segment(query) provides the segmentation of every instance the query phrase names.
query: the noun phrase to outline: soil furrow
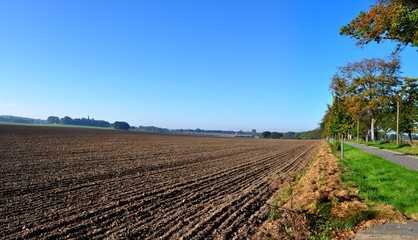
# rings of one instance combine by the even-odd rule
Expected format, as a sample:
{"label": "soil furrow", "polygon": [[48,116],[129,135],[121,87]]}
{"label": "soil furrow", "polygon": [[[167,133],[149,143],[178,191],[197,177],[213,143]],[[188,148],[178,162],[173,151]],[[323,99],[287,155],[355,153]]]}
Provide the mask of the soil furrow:
{"label": "soil furrow", "polygon": [[266,201],[276,189],[268,183],[286,174],[299,171],[309,162],[316,147],[316,141],[272,140],[185,136],[95,130],[89,129],[70,129],[0,125],[0,172],[1,178],[0,195],[0,239],[57,239],[80,238],[97,239],[110,238],[171,239],[175,238],[194,239],[244,239],[249,237],[257,225],[266,218],[268,210]]}

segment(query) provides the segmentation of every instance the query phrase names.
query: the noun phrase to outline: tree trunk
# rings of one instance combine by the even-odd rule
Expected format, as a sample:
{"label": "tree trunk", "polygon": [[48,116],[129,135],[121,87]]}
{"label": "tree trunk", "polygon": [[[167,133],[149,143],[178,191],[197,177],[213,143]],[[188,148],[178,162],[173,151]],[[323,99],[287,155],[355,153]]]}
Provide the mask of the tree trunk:
{"label": "tree trunk", "polygon": [[341,140],[341,159],[344,159],[344,136],[342,133]]}
{"label": "tree trunk", "polygon": [[384,137],[383,135],[384,142],[385,141],[387,141],[387,138],[388,130],[383,130]]}
{"label": "tree trunk", "polygon": [[409,142],[409,143],[412,147],[413,142],[412,141],[412,136],[411,132],[408,132]]}
{"label": "tree trunk", "polygon": [[375,127],[376,119],[372,119],[371,124],[371,139],[374,143],[375,139],[376,141],[375,136]]}

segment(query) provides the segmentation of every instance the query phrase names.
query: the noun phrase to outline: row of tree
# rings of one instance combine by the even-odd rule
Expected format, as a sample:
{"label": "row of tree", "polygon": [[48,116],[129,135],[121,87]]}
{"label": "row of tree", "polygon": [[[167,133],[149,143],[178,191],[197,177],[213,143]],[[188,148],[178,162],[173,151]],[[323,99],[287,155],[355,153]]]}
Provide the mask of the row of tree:
{"label": "row of tree", "polygon": [[8,115],[0,115],[0,122],[20,123],[27,124],[42,124],[46,123],[46,120],[29,118],[25,117],[21,117]]}
{"label": "row of tree", "polygon": [[116,121],[116,122],[112,124],[106,121],[102,120],[96,120],[92,118],[73,118],[66,116],[60,119],[59,117],[53,116],[49,116],[46,121],[50,124],[57,124],[72,125],[85,126],[100,127],[107,128],[112,127],[116,129],[124,130],[128,130],[130,129],[130,125],[128,123],[124,122]]}
{"label": "row of tree", "polygon": [[293,131],[281,133],[282,132],[274,132],[266,131],[261,133],[260,138],[275,139],[320,139],[321,137],[321,130],[319,129],[314,129],[316,130],[301,132],[291,132]]}
{"label": "row of tree", "polygon": [[166,133],[170,132],[170,130],[166,128],[162,128],[153,126],[140,126],[134,129],[136,130],[149,132],[153,132]]}
{"label": "row of tree", "polygon": [[374,41],[378,43],[389,39],[398,43],[390,59],[386,60],[375,58],[353,62],[338,68],[337,72],[332,78],[330,87],[333,97],[333,103],[329,105],[325,115],[322,120],[321,125],[323,136],[355,136],[366,139],[376,140],[378,132],[383,133],[384,139],[390,131],[408,134],[411,144],[413,133],[418,131],[418,79],[402,76],[400,70],[400,60],[396,55],[409,45],[414,47],[418,47],[418,1],[412,0],[379,0],[371,6],[368,12],[362,12],[349,23],[340,29],[340,34],[357,39],[357,45],[364,45]]}
{"label": "row of tree", "polygon": [[135,130],[151,132],[168,133],[192,134],[213,135],[234,135],[243,136],[241,135],[250,136],[254,136],[254,137],[259,135],[259,133],[257,133],[256,129],[252,129],[252,131],[250,132],[240,130],[240,131],[215,130],[207,130],[196,128],[198,129],[171,129],[163,128],[152,126],[140,126],[138,127],[131,127]]}
{"label": "row of tree", "polygon": [[418,116],[418,78],[400,77],[400,61],[394,57],[388,61],[377,58],[372,58],[350,63],[345,66],[338,68],[338,72],[332,78],[330,89],[333,95],[333,100],[332,105],[329,105],[321,124],[324,136],[334,136],[351,135],[366,139],[376,140],[378,132],[381,132],[384,138],[391,131],[399,131],[407,134],[412,142],[412,134],[417,130]]}

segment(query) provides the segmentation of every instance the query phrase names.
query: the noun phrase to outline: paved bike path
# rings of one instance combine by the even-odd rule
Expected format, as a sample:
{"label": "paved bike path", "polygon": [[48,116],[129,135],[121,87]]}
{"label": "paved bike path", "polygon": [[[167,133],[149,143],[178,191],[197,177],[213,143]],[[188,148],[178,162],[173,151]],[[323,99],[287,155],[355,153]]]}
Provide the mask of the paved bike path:
{"label": "paved bike path", "polygon": [[347,144],[360,149],[364,151],[395,163],[416,171],[418,171],[418,158],[414,157],[404,154],[376,148],[371,147],[360,144],[348,142],[345,143]]}
{"label": "paved bike path", "polygon": [[[391,222],[378,226],[372,227],[367,230],[362,232],[358,232],[355,237],[355,240],[388,239],[418,239],[418,222],[399,223]],[[382,158],[411,169],[418,171],[418,158],[409,156],[404,154],[380,149],[367,146],[360,144],[347,142],[346,144],[360,149],[371,154],[376,155]]]}
{"label": "paved bike path", "polygon": [[391,222],[385,224],[373,227],[363,232],[358,232],[354,240],[385,240],[408,239],[414,240],[418,239],[418,222],[399,223]]}

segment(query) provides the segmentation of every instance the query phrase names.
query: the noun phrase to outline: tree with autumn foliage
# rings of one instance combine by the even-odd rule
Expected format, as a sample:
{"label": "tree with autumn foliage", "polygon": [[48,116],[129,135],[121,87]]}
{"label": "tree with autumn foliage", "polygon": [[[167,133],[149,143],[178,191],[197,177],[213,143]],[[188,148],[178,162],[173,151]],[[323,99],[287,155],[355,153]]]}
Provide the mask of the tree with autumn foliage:
{"label": "tree with autumn foliage", "polygon": [[329,118],[328,131],[331,135],[338,136],[336,137],[342,138],[347,134],[352,127],[352,119],[347,109],[344,99],[336,96],[334,96],[332,104],[329,110],[330,114]]}
{"label": "tree with autumn foliage", "polygon": [[408,134],[410,144],[412,144],[412,133],[418,132],[418,78],[412,78],[404,77],[404,84],[401,91],[402,95],[401,94],[400,109],[401,109],[400,126],[401,131]]}
{"label": "tree with autumn foliage", "polygon": [[333,102],[327,113],[329,116],[325,118],[328,122],[328,132],[332,134],[350,130],[352,133],[354,122],[357,122],[357,135],[359,134],[360,128],[360,121],[369,121],[371,139],[375,142],[377,125],[380,119],[382,125],[386,116],[391,109],[391,99],[398,94],[400,88],[402,83],[399,76],[400,68],[400,62],[397,58],[393,58],[388,61],[377,58],[371,59],[364,59],[358,62],[353,62],[338,68],[339,71],[334,75],[331,82],[330,89],[334,97]]}
{"label": "tree with autumn foliage", "polygon": [[333,96],[333,100],[332,104],[329,108],[330,115],[329,120],[328,131],[334,135],[334,134],[342,136],[348,133],[352,126],[352,118],[350,114],[348,104],[347,106],[349,94],[349,84],[348,79],[341,76],[338,73],[333,76],[330,87],[331,92]]}
{"label": "tree with autumn foliage", "polygon": [[340,34],[354,38],[357,40],[357,45],[364,45],[374,41],[378,43],[387,40],[392,40],[398,43],[397,49],[394,51],[397,52],[407,45],[418,46],[418,1],[414,0],[377,0],[376,4],[372,5],[367,13],[363,11],[349,23],[340,28]]}

